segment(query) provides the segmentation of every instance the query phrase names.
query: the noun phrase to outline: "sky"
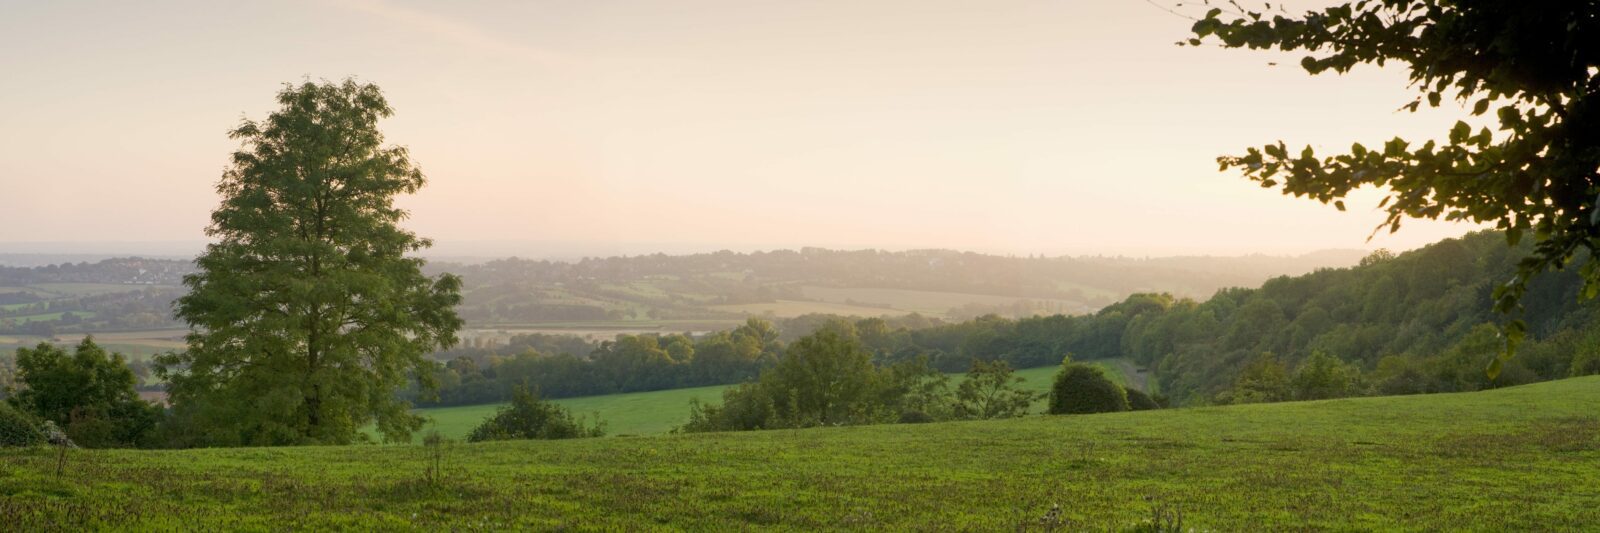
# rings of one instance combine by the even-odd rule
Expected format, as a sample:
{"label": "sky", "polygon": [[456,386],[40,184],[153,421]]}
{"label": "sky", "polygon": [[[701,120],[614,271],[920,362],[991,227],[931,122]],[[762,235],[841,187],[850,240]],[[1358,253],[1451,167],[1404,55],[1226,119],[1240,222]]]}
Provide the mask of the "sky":
{"label": "sky", "polygon": [[792,248],[947,248],[1011,254],[1088,255],[1292,254],[1332,248],[1413,248],[1475,228],[1433,221],[1408,221],[1398,235],[1367,238],[1382,220],[1378,191],[1361,191],[1347,212],[1259,187],[1234,172],[1218,172],[1215,157],[1278,140],[1332,151],[1394,137],[1436,138],[1465,113],[1453,107],[1413,114],[1395,111],[1413,98],[1400,65],[1312,77],[1297,67],[1299,55],[1175,46],[1191,22],[1138,0],[1043,0],[814,2],[737,0],[531,2],[358,0],[255,2],[0,1],[0,251],[92,252],[112,248],[199,246],[229,154],[239,146],[225,134],[245,117],[264,118],[284,82],[352,77],[380,85],[397,114],[381,125],[388,142],[408,147],[430,183],[399,203],[412,213],[405,226],[436,241],[439,254],[542,256]]}

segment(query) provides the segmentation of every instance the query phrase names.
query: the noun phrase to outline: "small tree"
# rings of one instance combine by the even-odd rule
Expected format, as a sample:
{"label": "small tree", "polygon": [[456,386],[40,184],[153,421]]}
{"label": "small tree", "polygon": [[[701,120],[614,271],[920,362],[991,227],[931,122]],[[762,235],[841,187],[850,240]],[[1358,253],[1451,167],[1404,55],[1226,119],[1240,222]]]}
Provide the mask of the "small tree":
{"label": "small tree", "polygon": [[1312,355],[1300,364],[1291,380],[1294,398],[1298,400],[1314,400],[1346,397],[1360,394],[1360,370],[1322,351],[1314,351]]}
{"label": "small tree", "polygon": [[1245,366],[1231,389],[1219,398],[1219,403],[1245,404],[1250,403],[1263,403],[1285,401],[1291,398],[1291,388],[1286,367],[1273,353],[1264,352]]}
{"label": "small tree", "polygon": [[1050,396],[1049,413],[1054,414],[1083,414],[1126,411],[1130,408],[1127,394],[1123,388],[1112,381],[1098,368],[1078,363],[1065,362],[1061,370],[1057,375]]}
{"label": "small tree", "polygon": [[15,407],[41,419],[54,422],[75,442],[86,447],[138,446],[142,444],[160,417],[160,409],[139,399],[135,387],[136,379],[121,354],[108,353],[87,336],[70,355],[62,348],[43,342],[33,349],[23,348],[16,353],[21,387],[8,400]]}
{"label": "small tree", "polygon": [[1017,388],[1025,379],[1016,375],[1005,360],[985,361],[975,359],[964,381],[958,386],[954,411],[957,418],[974,419],[1012,418],[1026,414],[1032,403],[1043,395]]}
{"label": "small tree", "polygon": [[597,437],[604,435],[603,427],[598,421],[592,426],[585,425],[583,421],[576,419],[563,407],[540,399],[537,394],[519,386],[514,392],[511,404],[500,409],[495,415],[473,430],[468,437],[469,442],[496,440],[539,439],[561,439]]}

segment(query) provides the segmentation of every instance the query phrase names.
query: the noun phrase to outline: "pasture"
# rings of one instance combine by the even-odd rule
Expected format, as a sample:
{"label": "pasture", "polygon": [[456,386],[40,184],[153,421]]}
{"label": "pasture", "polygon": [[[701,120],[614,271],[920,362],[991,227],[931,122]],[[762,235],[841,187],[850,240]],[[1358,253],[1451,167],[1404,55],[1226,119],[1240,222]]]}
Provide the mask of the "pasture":
{"label": "pasture", "polygon": [[1199,531],[1288,530],[1584,530],[1600,522],[1600,376],[1480,392],[1069,416],[1033,416],[1011,420],[553,441],[511,441],[441,447],[442,476],[424,476],[431,455],[423,446],[367,446],[150,451],[72,450],[59,477],[52,449],[0,450],[0,522],[18,530],[202,530],[367,529],[403,531],[467,530],[743,530],[1130,530],[1154,516],[1182,518],[1182,527]]}
{"label": "pasture", "polygon": [[762,303],[715,305],[707,308],[718,311],[740,313],[753,316],[773,316],[783,318],[790,318],[808,314],[832,314],[862,317],[895,316],[909,314],[909,311],[890,308],[838,303],[792,300],[777,300],[773,302]]}

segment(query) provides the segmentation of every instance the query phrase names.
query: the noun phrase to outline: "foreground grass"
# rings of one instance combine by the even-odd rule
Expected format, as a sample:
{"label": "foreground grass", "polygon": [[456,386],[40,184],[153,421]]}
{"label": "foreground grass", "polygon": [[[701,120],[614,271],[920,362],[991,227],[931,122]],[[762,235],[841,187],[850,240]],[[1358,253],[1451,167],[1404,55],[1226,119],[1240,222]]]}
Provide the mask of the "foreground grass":
{"label": "foreground grass", "polygon": [[[720,403],[725,386],[703,387],[558,399],[551,401],[569,409],[574,415],[604,421],[608,435],[651,435],[667,433],[687,422],[691,400],[696,398],[707,403]],[[447,438],[464,439],[472,430],[506,403],[418,409],[414,412],[429,419],[424,431],[435,430]],[[1040,393],[1048,391],[1059,368],[1052,366],[1017,371],[1016,375],[1025,379],[1020,388]],[[1119,383],[1128,383],[1119,359],[1090,362],[1106,371],[1107,375]],[[1044,413],[1048,402],[1042,399],[1034,403],[1033,412]],[[965,375],[951,374],[953,387]],[[376,440],[378,434],[370,427],[366,432]]]}
{"label": "foreground grass", "polygon": [[1186,526],[1198,530],[1582,530],[1600,526],[1600,376],[1479,393],[1362,399],[1080,416],[1038,416],[1002,421],[458,445],[447,452],[448,478],[436,484],[423,481],[424,447],[374,446],[174,451],[74,451],[62,477],[53,476],[55,456],[48,450],[0,451],[0,528],[25,530],[138,529],[373,529],[396,530],[477,529],[842,529],[998,530],[1041,527],[1041,517],[1059,503],[1062,528],[1103,530],[1131,528],[1156,505],[1182,509]]}

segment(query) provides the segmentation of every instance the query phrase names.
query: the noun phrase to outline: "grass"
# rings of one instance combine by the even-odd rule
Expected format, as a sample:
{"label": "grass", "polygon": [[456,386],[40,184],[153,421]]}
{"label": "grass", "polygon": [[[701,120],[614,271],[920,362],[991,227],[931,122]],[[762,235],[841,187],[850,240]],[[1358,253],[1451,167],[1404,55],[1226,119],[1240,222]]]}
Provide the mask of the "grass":
{"label": "grass", "polygon": [[[558,399],[551,401],[567,408],[576,416],[598,417],[605,422],[608,435],[642,435],[666,433],[687,421],[690,400],[694,398],[715,403],[720,402],[723,386],[705,387]],[[486,418],[493,415],[503,404],[477,405],[420,409],[416,412],[431,419],[427,429],[436,429],[445,437],[462,439]]]}
{"label": "grass", "polygon": [[[71,451],[64,475],[54,476],[55,453],[41,449],[0,451],[0,524],[18,530],[273,530],[298,529],[465,530],[740,530],[744,529],[963,530],[1127,530],[1159,508],[1182,509],[1185,527],[1200,531],[1319,530],[1586,530],[1600,523],[1600,376],[1484,392],[1188,409],[1078,416],[1040,416],[998,421],[459,445],[445,451],[447,478],[435,484],[422,480],[427,455],[421,446],[371,446],[171,451]],[[1057,520],[1041,523],[1055,505]]]}
{"label": "grass", "polygon": [[[566,407],[576,416],[596,417],[605,422],[608,435],[649,435],[666,433],[688,421],[690,399],[697,398],[703,402],[720,403],[722,391],[728,386],[709,386],[694,388],[557,399],[551,401]],[[505,404],[504,403],[419,409],[415,412],[430,419],[428,429],[435,429],[448,438],[464,439],[469,432]],[[1020,388],[1042,393],[1048,391],[1058,367],[1041,367],[1016,371],[1016,375],[1025,378]],[[1120,359],[1090,362],[1105,370],[1115,382],[1127,383],[1118,369]],[[1033,412],[1044,413],[1048,401],[1042,399],[1035,402]],[[952,387],[959,382],[962,374],[953,374]]]}

